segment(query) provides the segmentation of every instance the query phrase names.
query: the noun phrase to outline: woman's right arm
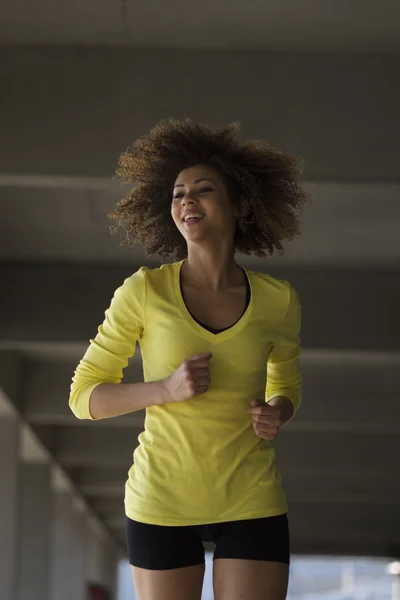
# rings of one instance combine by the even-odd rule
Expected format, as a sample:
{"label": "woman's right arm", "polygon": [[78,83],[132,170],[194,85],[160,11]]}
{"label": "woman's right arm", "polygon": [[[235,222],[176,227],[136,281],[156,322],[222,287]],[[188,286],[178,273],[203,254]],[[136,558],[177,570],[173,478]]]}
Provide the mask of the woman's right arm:
{"label": "woman's right arm", "polygon": [[127,366],[129,358],[133,356],[137,342],[146,328],[145,308],[146,300],[146,292],[145,269],[142,268],[128,279],[116,291],[110,306],[106,311],[104,320],[76,370],[72,381],[69,406],[78,419],[101,419],[119,416],[168,402],[180,402],[206,392],[210,383],[209,374],[209,362],[212,354],[199,355],[187,359],[167,378],[159,381],[131,384],[121,384],[123,369]]}
{"label": "woman's right arm", "polygon": [[123,415],[147,408],[151,406],[160,405],[164,404],[168,400],[168,395],[164,380],[161,381],[131,384],[123,384],[103,383],[97,386],[91,394],[89,401],[89,407],[90,413],[93,419],[103,419],[115,417]]}
{"label": "woman's right arm", "polygon": [[135,352],[136,345],[146,327],[145,318],[146,288],[146,269],[142,268],[130,277],[116,290],[110,306],[105,313],[105,318],[98,331],[76,369],[72,382],[69,400],[69,406],[78,419],[95,419],[111,417],[139,410],[148,406],[150,402],[157,403],[163,400],[162,388],[156,384],[121,384],[124,369]]}
{"label": "woman's right arm", "polygon": [[161,405],[167,402],[181,402],[202,394],[208,390],[210,382],[209,363],[212,355],[210,353],[197,355],[186,360],[168,377],[160,381],[131,384],[122,384],[118,385],[106,383],[97,386],[91,394],[90,403],[90,411],[93,418],[98,419],[115,417],[156,405]]}

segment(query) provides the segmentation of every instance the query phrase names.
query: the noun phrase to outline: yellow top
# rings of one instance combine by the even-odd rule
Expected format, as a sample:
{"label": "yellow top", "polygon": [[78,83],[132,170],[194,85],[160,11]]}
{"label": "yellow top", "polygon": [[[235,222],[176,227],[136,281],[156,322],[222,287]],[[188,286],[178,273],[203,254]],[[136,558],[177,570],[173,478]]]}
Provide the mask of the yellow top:
{"label": "yellow top", "polygon": [[185,305],[180,288],[181,261],[150,270],[145,266],[128,278],[116,291],[103,323],[76,370],[71,388],[70,407],[78,418],[90,418],[89,399],[94,388],[103,382],[120,383],[124,369],[134,352],[137,340],[141,348],[145,382],[166,378],[186,359],[200,353],[213,352],[210,364],[211,385],[207,393],[186,401],[150,407],[146,412],[145,429],[140,435],[126,486],[125,505],[127,517],[141,522],[159,525],[192,525],[254,518],[283,514],[287,509],[285,496],[281,487],[280,475],[275,465],[273,448],[254,433],[248,409],[252,400],[282,395],[288,397],[296,410],[300,403],[301,376],[298,363],[299,353],[300,307],[297,294],[287,282],[279,281],[265,274],[246,270],[251,290],[250,302],[243,316],[234,326],[218,334],[211,333],[194,320]]}

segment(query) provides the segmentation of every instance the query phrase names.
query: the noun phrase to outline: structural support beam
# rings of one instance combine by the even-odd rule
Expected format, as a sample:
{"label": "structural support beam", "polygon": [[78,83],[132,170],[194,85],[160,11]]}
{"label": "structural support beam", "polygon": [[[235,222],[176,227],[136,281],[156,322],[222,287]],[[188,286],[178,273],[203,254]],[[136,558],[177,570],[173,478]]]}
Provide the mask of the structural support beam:
{"label": "structural support beam", "polygon": [[86,525],[85,534],[85,582],[103,586],[110,590],[112,599],[116,598],[115,587],[116,589],[117,567],[117,556],[116,545],[111,543],[110,540],[105,538],[93,524],[89,521]]}
{"label": "structural support beam", "polygon": [[[0,316],[0,327],[4,340],[19,342],[28,341],[85,342],[95,335],[115,290],[139,265],[120,267],[68,265],[59,266],[48,264],[1,263],[0,270],[2,284],[7,293],[2,298],[3,307]],[[400,277],[397,271],[370,270],[366,271],[309,269],[275,269],[268,269],[271,274],[290,281],[299,292],[303,308],[303,347],[316,349],[397,351],[399,335],[396,326],[400,301]]]}
{"label": "structural support beam", "polygon": [[0,479],[1,483],[0,504],[0,600],[16,600],[16,595],[18,548],[17,542],[18,538],[18,458],[19,436],[19,420],[15,412],[7,409],[2,400],[0,387]]}
{"label": "structural support beam", "polygon": [[82,512],[74,504],[72,495],[67,492],[55,492],[53,498],[53,509],[54,519],[52,533],[52,562],[50,584],[50,597],[60,600],[69,600],[73,598],[83,598],[85,594],[85,520]]}
{"label": "structural support beam", "polygon": [[125,469],[107,469],[103,468],[97,469],[83,469],[78,467],[74,469],[69,470],[70,475],[78,489],[87,497],[91,498],[96,497],[103,498],[122,498],[124,494],[124,485],[127,478],[127,473]]}
{"label": "structural support beam", "polygon": [[[5,407],[8,406],[11,401],[16,407],[20,409],[22,400],[22,395],[23,391],[22,386],[22,380],[21,376],[22,372],[21,357],[19,352],[0,348],[0,415],[1,413],[1,404]],[[3,402],[1,396],[3,393]],[[7,414],[10,412],[6,409]],[[1,345],[2,340],[0,340]]]}
{"label": "structural support beam", "polygon": [[[305,349],[301,357],[304,401],[295,419],[290,423],[285,431],[317,431],[324,432],[329,431],[378,434],[400,432],[399,416],[400,412],[398,400],[393,391],[396,387],[400,365],[400,353],[310,351]],[[24,418],[30,423],[40,425],[87,425],[87,422],[77,420],[68,406],[68,399],[72,373],[79,359],[77,355],[75,364],[34,360],[24,361],[23,377],[24,385],[22,408]],[[144,427],[144,410],[123,417],[97,421],[95,427]],[[139,352],[124,373],[124,382],[136,382],[144,380]],[[378,399],[385,397],[385,410],[376,411]]]}
{"label": "structural support beam", "polygon": [[[76,359],[76,363],[48,362],[31,360],[25,361],[24,376],[23,415],[28,422],[36,424],[63,425],[76,425],[85,423],[76,418],[68,406],[68,401],[72,376],[80,357],[83,356],[83,351],[81,356]],[[125,417],[101,420],[96,423],[100,426],[125,427],[129,425],[142,428],[144,424],[144,411],[140,411]],[[143,381],[143,373],[141,360],[139,352],[138,357],[133,359],[124,374],[124,383]]]}
{"label": "structural support beam", "polygon": [[[325,466],[318,469],[308,465],[304,466],[293,462],[290,466],[285,465],[283,473],[284,487],[290,499],[297,500],[305,499],[309,502],[314,503],[323,502],[334,498],[338,499],[338,503],[373,503],[381,506],[388,504],[400,503],[400,482],[397,476],[397,464],[373,473],[373,478],[375,489],[371,492],[371,471],[366,464],[362,469],[344,471],[339,465],[329,468]],[[71,476],[77,487],[90,501],[119,502],[123,499],[125,482],[127,478],[127,470],[96,468],[81,468],[70,469]]]}
{"label": "structural support beam", "polygon": [[[165,117],[183,117],[190,109],[190,115],[220,127],[233,120],[243,121],[243,135],[265,139],[275,145],[306,157],[309,177],[316,180],[368,181],[399,180],[398,159],[400,152],[400,126],[398,116],[400,101],[400,57],[394,56],[289,53],[158,50],[86,48],[2,49],[0,56],[0,77],[2,85],[0,169],[7,174],[96,176],[112,175],[121,151],[136,137],[143,134],[158,120]],[[200,81],[207,82],[207,94],[195,93]],[[184,86],[177,94],[176,87],[183,82]],[[29,104],[25,99],[29,88]]]}
{"label": "structural support beam", "polygon": [[63,466],[70,467],[91,467],[101,465],[105,468],[124,468],[128,469],[131,465],[133,452],[137,445],[140,430],[131,427],[121,428],[116,436],[113,429],[103,427],[97,428],[90,424],[86,426],[70,427],[58,427],[53,439],[53,453]]}
{"label": "structural support beam", "polygon": [[[294,460],[300,465],[307,465],[312,469],[320,470],[324,468],[331,469],[339,467],[347,472],[363,468],[367,457],[371,472],[380,471],[383,463],[389,471],[395,471],[399,467],[398,454],[398,430],[377,433],[373,435],[371,431],[331,431],[324,431],[322,436],[316,427],[306,431],[291,431],[283,429],[274,443],[277,449],[278,462],[282,469],[290,468]],[[132,454],[137,445],[137,440],[140,430],[130,427],[120,428],[117,436],[114,428],[96,427],[95,422],[84,426],[57,427],[50,441],[43,440],[50,444],[50,448],[63,466],[87,468],[96,467],[122,469],[126,469],[132,464]],[[42,439],[46,436],[47,428],[38,426],[34,429]]]}
{"label": "structural support beam", "polygon": [[51,467],[49,463],[22,463],[20,467],[20,493],[19,536],[17,600],[52,600],[49,594],[51,543],[51,529],[53,521],[51,477]]}

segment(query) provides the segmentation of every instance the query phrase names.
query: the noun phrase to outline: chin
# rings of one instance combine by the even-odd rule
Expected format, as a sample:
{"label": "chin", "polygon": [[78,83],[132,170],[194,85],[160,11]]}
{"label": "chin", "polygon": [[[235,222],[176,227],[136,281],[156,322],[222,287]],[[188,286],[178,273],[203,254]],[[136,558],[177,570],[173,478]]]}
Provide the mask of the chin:
{"label": "chin", "polygon": [[197,232],[189,233],[189,235],[186,231],[185,239],[187,243],[200,243],[207,240],[207,236],[204,235],[204,233]]}
{"label": "chin", "polygon": [[200,241],[207,238],[206,228],[197,225],[192,227],[185,227],[180,230],[184,238],[188,241]]}

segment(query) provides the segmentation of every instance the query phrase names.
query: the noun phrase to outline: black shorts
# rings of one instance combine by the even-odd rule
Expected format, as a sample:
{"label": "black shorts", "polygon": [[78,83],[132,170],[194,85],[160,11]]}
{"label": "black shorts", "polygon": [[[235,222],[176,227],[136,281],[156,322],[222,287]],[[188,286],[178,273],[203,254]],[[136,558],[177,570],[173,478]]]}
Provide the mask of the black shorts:
{"label": "black shorts", "polygon": [[141,523],[127,518],[127,545],[130,564],[137,567],[153,570],[164,570],[185,567],[204,563],[205,558],[203,542],[211,542],[215,544],[214,559],[223,558],[228,558],[280,562],[290,564],[289,532],[287,514],[277,516],[204,525],[184,526],[161,526]]}

